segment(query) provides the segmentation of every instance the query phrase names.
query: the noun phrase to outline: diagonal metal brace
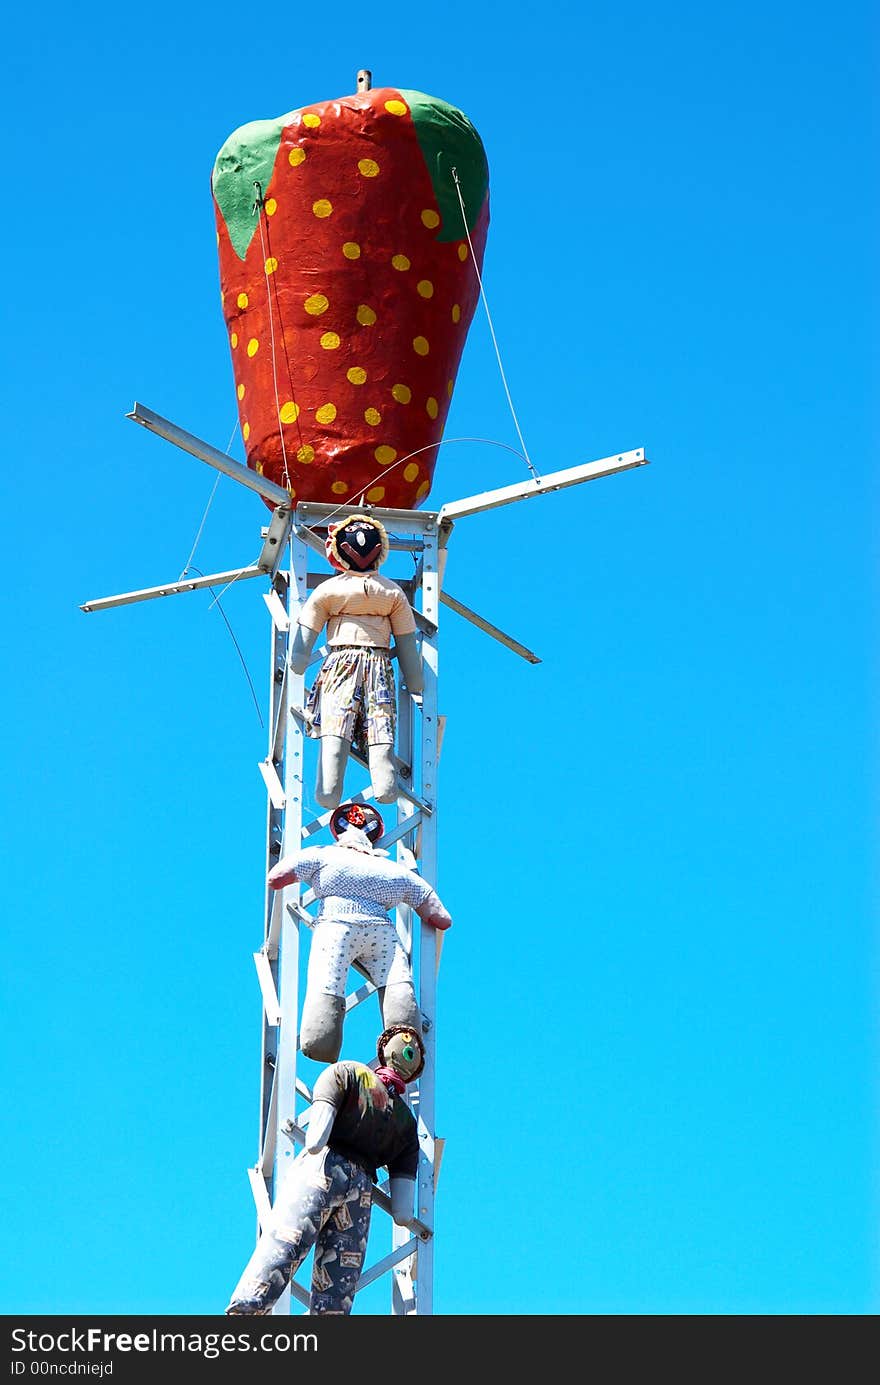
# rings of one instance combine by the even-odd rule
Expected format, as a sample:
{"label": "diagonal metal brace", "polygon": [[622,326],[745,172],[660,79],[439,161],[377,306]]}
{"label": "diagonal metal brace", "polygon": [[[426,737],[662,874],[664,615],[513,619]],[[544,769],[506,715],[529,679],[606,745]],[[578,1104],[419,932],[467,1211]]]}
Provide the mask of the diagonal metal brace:
{"label": "diagonal metal brace", "polygon": [[133,408],[126,416],[245,486],[276,504],[290,505],[291,499],[287,490],[260,475],[253,469],[239,463],[218,449],[206,443],[136,401]]}

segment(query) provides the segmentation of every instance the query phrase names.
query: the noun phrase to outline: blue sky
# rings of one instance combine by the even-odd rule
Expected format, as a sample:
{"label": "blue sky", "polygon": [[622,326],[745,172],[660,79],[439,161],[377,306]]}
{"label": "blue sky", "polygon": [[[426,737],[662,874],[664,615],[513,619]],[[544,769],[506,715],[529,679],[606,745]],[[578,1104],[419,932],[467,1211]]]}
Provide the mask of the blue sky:
{"label": "blue sky", "polygon": [[[876,21],[868,4],[549,4],[427,10],[251,12],[228,4],[171,6],[159,1],[148,17],[94,5],[83,17],[51,2],[35,28],[23,11],[11,17],[3,98],[7,131],[5,463],[0,480],[6,556],[3,704],[4,1170],[0,1304],[11,1314],[220,1314],[253,1244],[254,1214],[246,1173],[258,1141],[260,998],[251,956],[262,936],[269,621],[258,581],[227,590],[221,615],[204,592],[85,615],[81,602],[175,579],[189,559],[216,474],[124,418],[135,399],[224,450],[237,418],[220,298],[209,178],[216,151],[237,126],[354,90],[356,71],[457,104],[479,129],[489,158],[491,211],[483,281],[518,422],[540,474],[641,445],[650,466],[456,524],[446,587],[541,655],[531,667],[447,610],[442,630],[439,890],[454,916],[439,976],[437,1131],[446,1141],[437,1205],[434,1311],[440,1314],[872,1314],[878,1311],[875,618],[875,488]],[[527,477],[484,312],[476,312],[458,378],[446,435],[491,440],[441,447],[429,506]],[[222,479],[191,561],[206,573],[254,562],[268,511],[252,493]],[[345,1056],[370,1056],[378,1015],[361,1007]],[[355,1311],[387,1312],[386,1290],[357,1299]],[[376,1217],[369,1258],[382,1254],[388,1223]]]}

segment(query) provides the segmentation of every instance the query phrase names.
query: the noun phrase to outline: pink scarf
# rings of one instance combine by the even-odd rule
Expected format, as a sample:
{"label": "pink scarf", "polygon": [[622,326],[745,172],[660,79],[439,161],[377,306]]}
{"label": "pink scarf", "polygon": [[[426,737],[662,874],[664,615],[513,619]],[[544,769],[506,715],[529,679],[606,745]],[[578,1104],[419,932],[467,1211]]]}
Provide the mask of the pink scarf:
{"label": "pink scarf", "polygon": [[403,1094],[406,1084],[399,1074],[392,1068],[385,1066],[381,1066],[376,1069],[376,1074],[383,1082],[387,1086],[391,1086],[399,1094]]}

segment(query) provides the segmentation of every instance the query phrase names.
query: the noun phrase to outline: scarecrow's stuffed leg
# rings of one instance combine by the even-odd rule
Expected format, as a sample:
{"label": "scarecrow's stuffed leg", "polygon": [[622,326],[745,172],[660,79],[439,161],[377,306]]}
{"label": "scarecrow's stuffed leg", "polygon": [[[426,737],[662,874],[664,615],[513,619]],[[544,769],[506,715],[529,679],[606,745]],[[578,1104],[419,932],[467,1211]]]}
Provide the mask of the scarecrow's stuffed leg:
{"label": "scarecrow's stuffed leg", "polygon": [[328,735],[321,737],[315,791],[316,800],[322,807],[331,808],[338,806],[342,799],[345,771],[350,751],[350,742],[341,737]]}
{"label": "scarecrow's stuffed leg", "polygon": [[345,999],[320,991],[307,990],[302,1011],[300,1026],[300,1049],[305,1056],[314,1060],[331,1063],[337,1060],[341,1051],[345,1010]]}
{"label": "scarecrow's stuffed leg", "polygon": [[[385,803],[395,802],[397,795],[397,781],[392,744],[380,744],[368,746],[368,760],[371,782],[375,798],[378,802]],[[336,806],[328,804],[324,806]]]}
{"label": "scarecrow's stuffed leg", "polygon": [[421,1014],[415,996],[413,984],[409,982],[394,982],[380,989],[378,993],[383,1025],[383,1030],[399,1024],[412,1028],[422,1035],[422,1025]]}
{"label": "scarecrow's stuffed leg", "polygon": [[335,925],[325,926],[320,920],[313,929],[311,938],[304,999],[300,1021],[300,1049],[306,1057],[329,1063],[337,1061],[341,1050],[345,1012],[345,997],[335,992],[344,991],[349,966],[344,943],[339,937],[339,928]]}
{"label": "scarecrow's stuffed leg", "polygon": [[299,1156],[287,1169],[267,1226],[261,1235],[225,1310],[226,1315],[267,1315],[308,1253],[333,1207],[334,1189],[329,1180],[315,1175],[323,1173],[320,1155]]}

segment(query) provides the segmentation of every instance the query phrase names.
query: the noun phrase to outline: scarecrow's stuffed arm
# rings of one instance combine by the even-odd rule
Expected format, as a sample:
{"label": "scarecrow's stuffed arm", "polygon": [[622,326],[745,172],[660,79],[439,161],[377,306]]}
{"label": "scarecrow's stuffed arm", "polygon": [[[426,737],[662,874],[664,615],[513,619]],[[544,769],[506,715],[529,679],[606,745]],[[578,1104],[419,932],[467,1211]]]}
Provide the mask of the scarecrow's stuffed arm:
{"label": "scarecrow's stuffed arm", "polygon": [[318,1099],[313,1102],[308,1123],[305,1144],[306,1150],[310,1153],[317,1153],[327,1144],[336,1114],[336,1106],[330,1102]]}
{"label": "scarecrow's stuffed arm", "polygon": [[389,1189],[391,1204],[391,1214],[395,1224],[404,1225],[412,1219],[415,1183],[413,1178],[396,1175],[389,1179]]}
{"label": "scarecrow's stuffed arm", "polygon": [[452,918],[437,894],[432,887],[429,894],[415,910],[423,922],[433,927],[439,931],[444,931],[452,926]]}

